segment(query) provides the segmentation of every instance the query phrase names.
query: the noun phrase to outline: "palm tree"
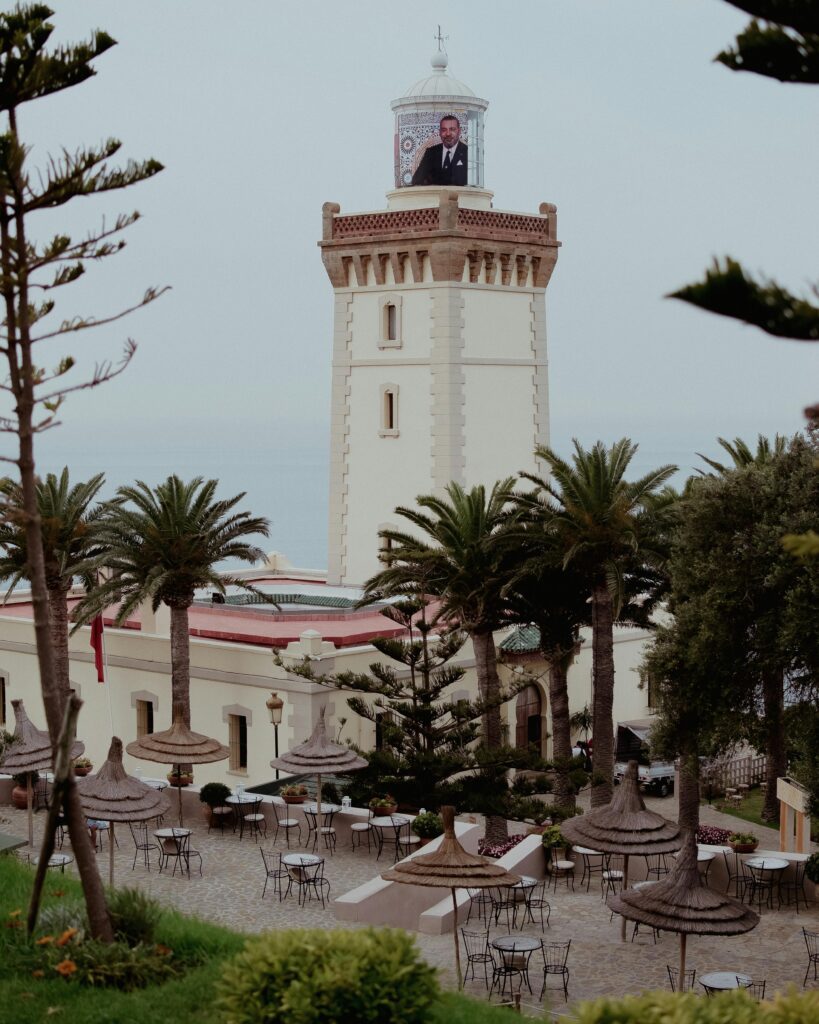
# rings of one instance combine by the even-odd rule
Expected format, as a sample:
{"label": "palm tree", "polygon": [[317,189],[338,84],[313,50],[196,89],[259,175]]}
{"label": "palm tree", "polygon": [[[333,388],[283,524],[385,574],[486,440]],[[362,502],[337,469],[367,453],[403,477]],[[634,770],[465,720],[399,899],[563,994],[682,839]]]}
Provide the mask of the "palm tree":
{"label": "palm tree", "polygon": [[[44,482],[38,479],[36,488],[45,566],[50,631],[54,654],[56,682],[64,699],[70,689],[68,647],[68,595],[77,577],[86,584],[91,580],[94,558],[99,553],[98,538],[100,519],[100,507],[90,508],[103,484],[104,475],[99,473],[86,482],[70,485],[68,468],[64,468],[60,476],[49,473]],[[8,583],[7,598],[21,580],[28,580],[28,547],[22,521],[23,496],[20,484],[6,477],[0,481],[0,505],[4,514],[0,527],[0,580]]]}
{"label": "palm tree", "polygon": [[658,566],[666,557],[659,544],[661,515],[675,497],[669,489],[661,490],[678,467],[669,465],[658,468],[633,483],[623,478],[638,447],[625,437],[608,448],[600,441],[587,451],[575,439],[571,465],[548,447],[537,447],[535,455],[546,462],[551,472],[550,481],[527,473],[525,477],[542,492],[563,551],[563,565],[573,565],[589,578],[592,619],[594,697],[593,704],[594,729],[592,806],[609,803],[613,792],[614,740],[612,711],[614,688],[613,624],[625,596],[624,576],[630,571],[639,571],[642,565]]}
{"label": "palm tree", "polygon": [[[768,438],[762,435],[758,435],[755,453],[746,442],[737,436],[732,443],[721,437],[717,439],[720,446],[728,453],[731,458],[733,465],[728,467],[698,452],[699,456],[721,477],[734,470],[754,464],[765,465],[784,455],[788,448],[789,439],[783,435],[776,434],[772,443]],[[697,470],[702,475],[710,475],[701,470]]]}
{"label": "palm tree", "polygon": [[[500,707],[501,691],[493,632],[510,621],[503,592],[509,577],[509,544],[513,514],[509,508],[509,497],[514,481],[511,477],[495,483],[488,495],[482,485],[468,491],[453,481],[446,488],[446,498],[427,495],[417,498],[418,508],[397,507],[395,511],[418,532],[411,533],[393,529],[381,530],[379,536],[389,544],[382,557],[386,567],[365,583],[364,602],[380,595],[427,595],[440,599],[439,618],[457,623],[470,637],[475,655],[479,693],[486,706],[482,719],[483,742],[490,752],[503,747]],[[507,837],[506,820],[501,815],[487,816],[486,836],[492,843]]]}
{"label": "palm tree", "polygon": [[190,726],[190,649],[188,615],[197,588],[210,587],[223,594],[227,585],[237,585],[253,591],[253,587],[232,576],[218,572],[215,566],[231,558],[254,563],[264,553],[244,539],[254,534],[269,535],[269,522],[264,518],[251,516],[249,512],[231,512],[245,496],[244,492],[229,499],[215,500],[218,481],[198,477],[186,483],[174,474],[153,489],[142,481],[118,489],[116,500],[108,506],[99,534],[103,552],[99,563],[105,567],[107,578],[97,584],[74,613],[77,622],[87,622],[113,603],[120,602],[114,623],[120,626],[139,605],[149,600],[155,612],[162,603],[170,608],[171,627],[172,705],[182,704],[184,720]]}

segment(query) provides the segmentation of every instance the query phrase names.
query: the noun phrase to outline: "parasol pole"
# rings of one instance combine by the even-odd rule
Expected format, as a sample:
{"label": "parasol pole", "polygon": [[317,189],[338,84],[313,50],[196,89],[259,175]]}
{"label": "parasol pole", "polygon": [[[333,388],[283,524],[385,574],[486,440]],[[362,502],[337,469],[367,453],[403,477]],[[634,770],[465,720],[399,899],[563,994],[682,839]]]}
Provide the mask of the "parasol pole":
{"label": "parasol pole", "polygon": [[684,932],[680,932],[680,991],[685,991],[685,975],[686,953],[686,944],[687,934]]}
{"label": "parasol pole", "polygon": [[28,829],[28,845],[33,848],[33,796],[32,773],[28,772],[26,775],[27,805]]}
{"label": "parasol pole", "polygon": [[109,884],[112,888],[114,884],[114,846],[115,842],[114,825],[115,824],[113,820],[109,820]]}
{"label": "parasol pole", "polygon": [[[627,853],[623,855],[623,876],[622,891],[628,888],[629,853]],[[621,917],[621,941],[626,942],[626,930],[627,922],[625,917]]]}
{"label": "parasol pole", "polygon": [[456,889],[453,887],[451,891],[453,907],[453,933],[455,945],[455,956],[457,973],[458,985],[459,990],[463,989],[463,980],[461,967],[459,941],[458,940],[458,908],[456,894]]}
{"label": "parasol pole", "polygon": [[181,764],[176,764],[172,766],[176,770],[178,801],[179,827],[183,827],[182,799],[181,797]]}

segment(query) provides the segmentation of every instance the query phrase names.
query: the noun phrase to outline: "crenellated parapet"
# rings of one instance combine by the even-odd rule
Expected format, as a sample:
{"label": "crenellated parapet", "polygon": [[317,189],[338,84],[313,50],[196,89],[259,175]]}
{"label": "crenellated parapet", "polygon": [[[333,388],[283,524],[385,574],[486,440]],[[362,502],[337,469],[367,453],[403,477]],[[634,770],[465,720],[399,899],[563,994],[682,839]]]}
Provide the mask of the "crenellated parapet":
{"label": "crenellated parapet", "polygon": [[347,215],[342,215],[338,203],[324,203],[323,211],[322,259],[334,289],[375,285],[433,282],[469,282],[503,286],[547,288],[558,254],[556,206],[548,203],[540,204],[538,216],[460,206],[458,190],[440,189],[438,205]]}

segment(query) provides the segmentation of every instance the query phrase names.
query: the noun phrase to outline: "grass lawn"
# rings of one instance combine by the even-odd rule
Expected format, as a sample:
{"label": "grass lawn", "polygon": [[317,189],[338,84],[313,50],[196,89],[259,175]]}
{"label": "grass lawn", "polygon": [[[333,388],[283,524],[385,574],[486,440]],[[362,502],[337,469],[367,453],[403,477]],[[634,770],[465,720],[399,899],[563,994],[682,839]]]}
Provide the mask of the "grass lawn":
{"label": "grass lawn", "polygon": [[[762,820],[761,814],[764,801],[764,789],[758,786],[749,790],[740,807],[736,807],[724,804],[721,800],[714,800],[713,804],[721,812],[739,818],[744,821],[764,827],[778,828],[778,822],[771,824]],[[748,831],[738,827],[737,831]]]}
{"label": "grass lawn", "polygon": [[[214,1005],[215,985],[221,973],[223,961],[242,949],[245,941],[243,934],[171,911],[164,912],[155,939],[187,959],[200,961],[182,977],[130,992],[84,986],[57,976],[38,978],[16,965],[20,929],[9,925],[25,917],[34,871],[11,856],[0,855],[0,1021],[12,1024],[39,1024],[47,1020],[64,1021],[74,1024],[184,1024],[188,1021],[198,1024],[216,1024],[225,1020]],[[499,1024],[510,1019],[508,1010],[453,993],[445,993],[429,1015],[429,1024]],[[82,895],[79,881],[50,871],[47,875],[43,907]]]}

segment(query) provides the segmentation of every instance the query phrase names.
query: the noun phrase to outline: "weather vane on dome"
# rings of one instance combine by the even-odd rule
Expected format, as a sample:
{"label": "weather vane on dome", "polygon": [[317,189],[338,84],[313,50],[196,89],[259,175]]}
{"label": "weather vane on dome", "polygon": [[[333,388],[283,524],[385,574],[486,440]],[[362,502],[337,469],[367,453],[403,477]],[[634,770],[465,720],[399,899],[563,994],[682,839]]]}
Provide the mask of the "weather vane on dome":
{"label": "weather vane on dome", "polygon": [[444,43],[448,40],[448,36],[443,36],[441,32],[441,27],[439,24],[437,27],[438,30],[435,38],[438,44],[438,52],[446,52]]}

